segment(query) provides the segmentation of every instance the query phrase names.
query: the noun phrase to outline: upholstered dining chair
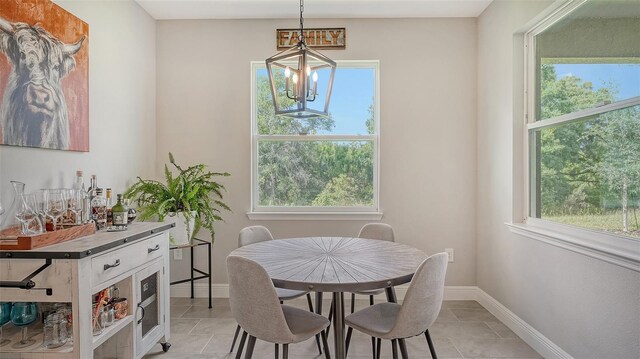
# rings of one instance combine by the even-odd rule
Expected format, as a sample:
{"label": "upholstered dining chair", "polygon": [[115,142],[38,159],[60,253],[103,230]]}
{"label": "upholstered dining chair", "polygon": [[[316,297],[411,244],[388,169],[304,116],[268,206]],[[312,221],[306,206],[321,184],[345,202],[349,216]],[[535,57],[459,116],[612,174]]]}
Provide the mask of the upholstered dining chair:
{"label": "upholstered dining chair", "polygon": [[[418,268],[410,284],[402,304],[392,303],[379,303],[361,310],[346,317],[345,322],[348,327],[346,342],[346,351],[347,353],[352,332],[354,328],[370,336],[377,338],[377,358],[380,358],[381,339],[391,340],[393,358],[398,359],[397,346],[398,340],[424,334],[426,338],[432,358],[437,358],[434,346],[429,333],[429,329],[436,319],[440,311],[443,298],[445,277],[448,263],[448,257],[446,253],[438,253],[427,258]],[[403,351],[402,358],[408,358],[408,353]]]}
{"label": "upholstered dining chair", "polygon": [[[241,247],[252,244],[274,239],[268,228],[259,225],[255,226],[244,227],[239,233],[238,242],[238,246]],[[309,292],[305,291],[291,290],[280,288],[276,288],[276,292],[281,303],[287,300],[291,300],[306,295],[310,312],[314,312],[312,301]],[[238,325],[235,332],[230,352],[234,352],[233,351],[242,325]],[[316,343],[319,353],[322,354],[320,343],[320,336],[316,335]]]}
{"label": "upholstered dining chair", "polygon": [[251,358],[255,344],[256,339],[267,341],[275,344],[275,358],[278,358],[278,345],[283,344],[283,358],[288,359],[288,348],[289,344],[305,341],[315,335],[321,335],[327,359],[331,358],[324,330],[329,324],[328,320],[320,315],[300,309],[281,304],[280,299],[265,269],[255,262],[246,258],[230,255],[226,260],[229,278],[229,293],[231,312],[238,323],[244,330],[236,358],[241,357],[247,335],[249,336],[247,345],[245,358]]}

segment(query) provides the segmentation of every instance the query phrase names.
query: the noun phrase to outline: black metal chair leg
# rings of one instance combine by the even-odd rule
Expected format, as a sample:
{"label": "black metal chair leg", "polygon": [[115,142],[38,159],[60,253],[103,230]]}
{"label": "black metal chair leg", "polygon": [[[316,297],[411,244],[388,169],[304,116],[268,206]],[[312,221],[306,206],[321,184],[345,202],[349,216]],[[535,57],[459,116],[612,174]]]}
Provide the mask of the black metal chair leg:
{"label": "black metal chair leg", "polygon": [[275,344],[275,359],[279,359],[279,345],[277,344]]}
{"label": "black metal chair leg", "polygon": [[324,348],[325,354],[325,358],[327,359],[331,359],[330,350],[328,345],[327,338],[323,330],[321,333]]}
{"label": "black metal chair leg", "polygon": [[431,355],[433,359],[437,359],[436,351],[431,338],[428,330],[425,331],[425,336],[428,344]]}
{"label": "black metal chair leg", "polygon": [[256,339],[255,337],[251,336],[249,336],[249,338],[247,346],[247,350],[245,355],[245,359],[251,359],[254,350]]}
{"label": "black metal chair leg", "polygon": [[230,353],[233,352],[240,330],[241,329],[239,325],[237,325],[234,336],[232,343],[232,345],[230,351],[229,351]]}
{"label": "black metal chair leg", "polygon": [[371,337],[371,343],[372,347],[373,359],[377,358],[376,357],[376,339],[373,337]]}
{"label": "black metal chair leg", "polygon": [[244,348],[245,340],[246,342],[247,333],[243,331],[242,337],[241,338],[236,356],[236,359],[241,359],[242,353]]}
{"label": "black metal chair leg", "polygon": [[355,293],[352,293],[351,298],[351,313],[354,313],[355,309]]}
{"label": "black metal chair leg", "polygon": [[392,353],[393,359],[398,359],[397,340],[393,339],[392,342]]}
{"label": "black metal chair leg", "polygon": [[409,358],[406,345],[402,345],[402,344],[399,339],[399,344],[401,355],[403,359],[409,359]]}
{"label": "black metal chair leg", "polygon": [[348,355],[348,351],[353,329],[352,327],[348,327],[346,338],[345,351],[345,357]]}
{"label": "black metal chair leg", "polygon": [[[314,310],[312,301],[310,293],[307,293],[306,297],[307,299],[309,309],[311,313],[314,313]],[[318,333],[315,337],[317,347],[320,355],[322,355],[322,351],[320,343],[320,336]]]}
{"label": "black metal chair leg", "polygon": [[381,355],[381,343],[382,341],[379,337],[377,340],[377,344],[376,359],[380,359]]}
{"label": "black metal chair leg", "polygon": [[283,344],[283,359],[288,359],[288,344]]}
{"label": "black metal chair leg", "polygon": [[372,295],[369,296],[370,302],[370,306],[374,305],[374,296]]}
{"label": "black metal chair leg", "polygon": [[325,332],[325,334],[328,338],[330,332],[332,320],[334,309],[334,303],[333,298],[330,307],[330,309],[328,317],[330,324],[327,328]]}

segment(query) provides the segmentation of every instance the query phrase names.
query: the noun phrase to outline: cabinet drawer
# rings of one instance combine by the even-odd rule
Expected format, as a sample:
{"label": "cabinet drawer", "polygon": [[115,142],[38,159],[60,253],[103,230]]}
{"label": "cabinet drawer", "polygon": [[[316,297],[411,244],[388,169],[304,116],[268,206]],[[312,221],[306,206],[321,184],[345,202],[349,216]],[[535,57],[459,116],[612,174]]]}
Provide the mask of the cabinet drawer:
{"label": "cabinet drawer", "polygon": [[160,234],[141,241],[95,257],[91,259],[92,275],[92,285],[94,286],[131,270],[153,259],[158,258],[167,252],[168,244],[168,240],[165,234]]}

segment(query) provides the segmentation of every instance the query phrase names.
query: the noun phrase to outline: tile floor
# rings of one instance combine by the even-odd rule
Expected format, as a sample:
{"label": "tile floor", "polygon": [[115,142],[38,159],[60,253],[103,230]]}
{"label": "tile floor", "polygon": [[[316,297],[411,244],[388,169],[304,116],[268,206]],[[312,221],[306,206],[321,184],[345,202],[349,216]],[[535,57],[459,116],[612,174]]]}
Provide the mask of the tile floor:
{"label": "tile floor", "polygon": [[[439,317],[430,330],[439,358],[540,358],[542,357],[477,302],[473,301],[444,301]],[[175,358],[188,359],[235,359],[235,353],[228,354],[236,326],[227,299],[214,299],[213,308],[207,308],[207,299],[172,298],[171,307],[171,339],[172,347],[168,353],[163,353],[159,344],[144,359],[171,359]],[[355,330],[348,354],[349,359],[360,359],[371,358],[371,349],[370,338]],[[314,338],[304,342],[290,345],[289,358],[311,359],[325,357],[318,354]],[[406,340],[410,358],[420,359],[431,358],[424,335]],[[260,359],[274,359],[274,344],[257,341],[253,358]],[[383,340],[382,349],[382,358],[391,358],[391,343]],[[304,297],[286,303],[302,308],[307,309],[306,301]],[[356,301],[356,309],[366,307],[369,301],[364,298]],[[323,307],[326,316],[331,302],[325,300]],[[345,302],[345,310],[350,310],[349,301]],[[328,344],[333,348],[331,332]]]}

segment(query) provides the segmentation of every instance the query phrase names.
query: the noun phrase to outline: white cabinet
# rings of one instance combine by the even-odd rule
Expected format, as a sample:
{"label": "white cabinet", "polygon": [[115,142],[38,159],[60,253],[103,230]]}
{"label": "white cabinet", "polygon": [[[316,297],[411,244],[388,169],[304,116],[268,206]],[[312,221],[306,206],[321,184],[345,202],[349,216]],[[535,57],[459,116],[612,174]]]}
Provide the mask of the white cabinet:
{"label": "white cabinet", "polygon": [[[16,288],[0,287],[0,301],[22,302],[27,301],[43,303],[50,302],[67,302],[72,304],[73,330],[73,341],[60,348],[48,349],[42,345],[42,335],[36,336],[36,344],[26,348],[16,349],[11,344],[0,347],[0,358],[76,359],[113,358],[138,359],[145,355],[158,342],[166,343],[170,340],[169,325],[169,247],[168,230],[172,224],[156,223],[132,223],[127,231],[114,233],[100,232],[94,235],[55,245],[27,251],[0,251],[0,282],[4,283],[21,280],[49,260],[50,265],[33,278],[35,288],[28,290]],[[98,335],[92,335],[92,295],[115,284],[120,290],[120,296],[128,299],[128,316],[117,321]]]}

